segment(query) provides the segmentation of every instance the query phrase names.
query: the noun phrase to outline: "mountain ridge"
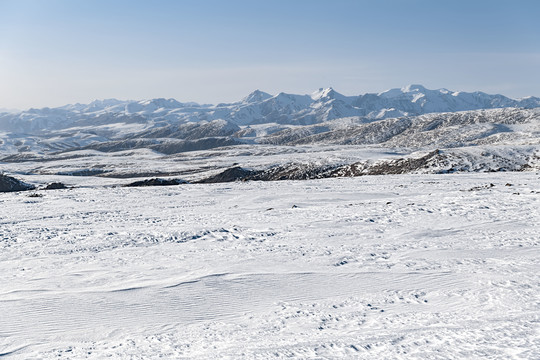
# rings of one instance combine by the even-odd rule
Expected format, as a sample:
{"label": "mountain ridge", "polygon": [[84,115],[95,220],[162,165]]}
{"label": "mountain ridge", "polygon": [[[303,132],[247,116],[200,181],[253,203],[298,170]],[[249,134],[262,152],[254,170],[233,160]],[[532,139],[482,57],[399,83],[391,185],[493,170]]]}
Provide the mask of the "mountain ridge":
{"label": "mountain ridge", "polygon": [[[518,100],[499,95],[491,95],[481,92],[453,92],[447,89],[429,90],[422,86],[413,84],[403,88],[355,96],[345,96],[330,88],[322,88],[308,95],[288,94],[281,92],[273,96],[257,89],[236,103],[205,105],[162,98],[138,101],[109,99],[93,101],[89,104],[73,104],[55,108],[31,109],[17,113],[0,113],[0,154],[10,154],[30,152],[47,153],[77,149],[98,149],[102,151],[117,151],[121,149],[146,147],[167,153],[171,153],[238,144],[253,144],[262,143],[280,145],[324,143],[364,145],[382,143],[392,146],[456,146],[460,144],[475,144],[481,141],[499,144],[507,140],[529,143],[539,135],[536,129],[540,112],[540,98],[530,97]],[[508,119],[520,119],[518,124],[505,125]]]}
{"label": "mountain ridge", "polygon": [[288,94],[283,92],[273,95],[256,90],[237,102],[212,105],[189,102],[180,102],[175,99],[123,100],[112,99],[96,100],[88,104],[71,104],[53,108],[30,109],[18,112],[0,113],[0,130],[32,133],[69,127],[84,119],[87,120],[108,117],[110,123],[118,123],[120,117],[144,117],[139,121],[181,123],[207,121],[222,119],[240,126],[267,123],[306,125],[316,124],[344,117],[358,116],[370,121],[394,117],[422,115],[428,113],[449,112],[512,107],[525,108],[540,107],[540,97],[529,97],[514,99],[499,94],[491,95],[480,91],[472,92],[451,91],[446,89],[429,90],[422,86],[413,84],[405,87],[392,89],[379,93],[367,93],[355,96],[347,96],[339,93],[332,88],[322,88],[309,95]]}

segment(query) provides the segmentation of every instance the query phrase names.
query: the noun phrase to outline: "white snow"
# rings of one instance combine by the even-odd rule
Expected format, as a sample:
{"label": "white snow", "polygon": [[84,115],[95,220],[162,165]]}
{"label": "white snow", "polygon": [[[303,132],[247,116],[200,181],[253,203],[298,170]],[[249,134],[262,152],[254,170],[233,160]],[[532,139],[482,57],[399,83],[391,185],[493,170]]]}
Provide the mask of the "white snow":
{"label": "white snow", "polygon": [[403,88],[392,89],[378,94],[366,94],[355,96],[344,96],[331,88],[321,89],[309,95],[300,95],[281,93],[274,96],[257,90],[240,101],[229,104],[201,105],[194,103],[182,103],[172,99],[156,99],[136,101],[111,99],[94,101],[88,105],[80,104],[68,105],[56,108],[31,109],[16,113],[0,113],[0,130],[22,133],[37,134],[45,130],[49,131],[69,128],[96,119],[110,123],[121,123],[127,120],[150,123],[165,119],[172,124],[178,124],[208,120],[224,119],[240,126],[264,123],[297,124],[301,125],[325,122],[344,117],[355,116],[371,119],[381,119],[396,116],[484,109],[516,107],[534,108],[540,106],[540,98],[530,97],[517,100],[500,95],[491,95],[480,92],[452,92],[446,89],[430,90],[420,85],[410,85]]}
{"label": "white snow", "polygon": [[[104,100],[0,115],[0,171],[41,188],[52,182],[63,182],[69,189],[0,193],[0,358],[13,359],[267,359],[272,358],[349,359],[540,359],[540,252],[540,99],[532,97],[517,101],[498,95],[434,90],[414,85],[377,94],[344,96],[329,88],[307,95],[254,93],[232,104],[202,105],[167,99],[136,101]],[[298,181],[250,182],[143,187],[123,187],[132,181],[158,177],[198,181],[236,166],[258,170],[277,168],[318,176],[320,168],[338,169],[340,176],[403,171],[415,174]]]}
{"label": "white snow", "polygon": [[484,358],[499,359],[540,358],[540,339],[538,334],[540,263],[540,174],[535,172],[470,174],[377,176],[306,181],[256,182],[140,188],[104,187],[106,180],[95,178],[92,186],[70,190],[36,191],[39,197],[29,197],[29,192],[0,194],[0,356],[9,359],[79,359],[236,358],[413,359]]}

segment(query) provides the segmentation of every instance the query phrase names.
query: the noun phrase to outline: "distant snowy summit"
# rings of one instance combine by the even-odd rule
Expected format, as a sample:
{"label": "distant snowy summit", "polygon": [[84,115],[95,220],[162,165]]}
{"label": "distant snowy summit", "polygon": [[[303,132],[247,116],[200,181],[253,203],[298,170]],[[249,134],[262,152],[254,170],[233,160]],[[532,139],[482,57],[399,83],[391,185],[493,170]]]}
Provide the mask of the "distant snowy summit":
{"label": "distant snowy summit", "polygon": [[308,95],[301,95],[282,93],[273,95],[257,90],[237,102],[212,105],[202,105],[191,102],[183,103],[173,99],[156,99],[137,101],[125,101],[113,99],[97,100],[89,104],[73,104],[55,108],[31,109],[20,112],[8,112],[0,113],[0,131],[23,133],[38,133],[44,131],[57,130],[80,126],[102,126],[118,123],[177,124],[223,120],[232,125],[241,126],[270,123],[300,125],[310,125],[342,118],[357,117],[366,122],[389,118],[445,112],[500,108],[533,108],[540,107],[540,98],[530,97],[519,99],[512,99],[502,95],[492,95],[481,92],[457,92],[444,89],[430,90],[420,85],[410,85],[378,93],[368,93],[356,96],[345,96],[330,88],[320,89]]}

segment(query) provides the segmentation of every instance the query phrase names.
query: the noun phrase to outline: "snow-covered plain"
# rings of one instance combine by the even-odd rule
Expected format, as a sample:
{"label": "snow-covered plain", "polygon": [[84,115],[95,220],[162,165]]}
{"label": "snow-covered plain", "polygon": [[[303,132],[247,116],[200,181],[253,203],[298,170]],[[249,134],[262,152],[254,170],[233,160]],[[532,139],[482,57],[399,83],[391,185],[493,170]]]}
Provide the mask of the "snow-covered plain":
{"label": "snow-covered plain", "polygon": [[[505,96],[432,90],[416,85],[377,94],[345,96],[326,88],[309,95],[254,93],[233,104],[201,105],[162,99],[143,101],[111,100],[0,114],[0,191],[38,188],[24,192],[0,193],[0,358],[19,359],[123,359],[186,358],[449,359],[540,359],[540,276],[540,98],[513,100]],[[134,182],[182,186],[124,187]],[[246,180],[209,185],[202,182]]]}
{"label": "snow-covered plain", "polygon": [[470,173],[439,175],[395,175],[301,181],[245,182],[137,188],[112,187],[111,179],[93,178],[90,186],[71,189],[0,194],[0,356],[10,359],[107,358],[151,359],[156,358],[261,358],[381,359],[448,358],[540,359],[540,339],[538,323],[540,316],[540,173],[531,171],[510,173]]}

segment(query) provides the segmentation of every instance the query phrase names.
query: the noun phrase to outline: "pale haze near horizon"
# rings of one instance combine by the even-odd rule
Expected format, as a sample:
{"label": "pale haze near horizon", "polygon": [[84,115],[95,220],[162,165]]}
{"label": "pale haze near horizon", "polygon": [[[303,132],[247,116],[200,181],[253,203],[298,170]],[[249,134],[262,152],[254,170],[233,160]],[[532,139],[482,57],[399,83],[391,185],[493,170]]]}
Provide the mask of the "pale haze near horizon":
{"label": "pale haze near horizon", "polygon": [[162,97],[202,103],[236,102],[256,88],[274,94],[282,91],[301,94],[310,93],[321,87],[331,87],[346,95],[377,92],[414,83],[433,89],[444,88],[456,91],[482,91],[514,97],[540,96],[540,26],[536,18],[540,11],[540,1],[461,1],[445,2],[421,0],[355,1],[136,1],[0,0],[0,108],[50,107],[105,98],[142,99]]}

